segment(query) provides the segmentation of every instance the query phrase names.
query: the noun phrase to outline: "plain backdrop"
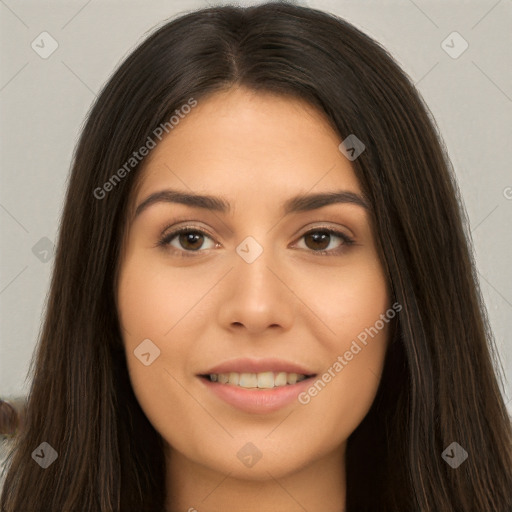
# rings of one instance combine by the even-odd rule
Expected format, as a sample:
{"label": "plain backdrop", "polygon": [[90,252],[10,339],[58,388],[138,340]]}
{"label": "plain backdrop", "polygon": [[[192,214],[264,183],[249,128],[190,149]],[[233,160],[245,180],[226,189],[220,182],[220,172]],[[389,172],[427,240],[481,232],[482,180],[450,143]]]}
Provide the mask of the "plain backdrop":
{"label": "plain backdrop", "polygon": [[[171,17],[203,7],[228,3],[202,0],[161,1],[123,0],[40,1],[0,0],[1,45],[0,86],[1,131],[0,222],[1,255],[0,288],[0,398],[6,399],[27,394],[30,381],[27,371],[38,338],[54,260],[53,253],[72,155],[85,117],[99,90],[125,56],[151,32]],[[299,3],[331,12],[344,18],[374,38],[388,49],[416,85],[436,120],[454,166],[469,218],[480,281],[505,375],[512,381],[512,168],[512,0],[450,1],[407,0],[379,1],[310,0]],[[503,391],[512,414],[512,382],[506,382]],[[240,1],[238,5],[249,5],[262,2]]]}

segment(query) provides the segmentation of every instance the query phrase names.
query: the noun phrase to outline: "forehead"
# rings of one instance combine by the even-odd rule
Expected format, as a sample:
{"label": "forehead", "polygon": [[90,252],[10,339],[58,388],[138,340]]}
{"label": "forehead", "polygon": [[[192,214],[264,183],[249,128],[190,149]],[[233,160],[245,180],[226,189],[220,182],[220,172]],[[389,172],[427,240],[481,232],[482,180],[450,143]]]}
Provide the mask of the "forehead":
{"label": "forehead", "polygon": [[331,126],[325,115],[300,99],[250,91],[241,88],[217,93],[197,102],[197,106],[181,118],[175,126],[149,154],[141,171],[135,199],[136,205],[148,195],[166,187],[225,196],[231,202],[265,201],[272,205],[286,196],[329,189],[342,189],[360,193],[359,184],[350,162],[338,149],[341,139]]}

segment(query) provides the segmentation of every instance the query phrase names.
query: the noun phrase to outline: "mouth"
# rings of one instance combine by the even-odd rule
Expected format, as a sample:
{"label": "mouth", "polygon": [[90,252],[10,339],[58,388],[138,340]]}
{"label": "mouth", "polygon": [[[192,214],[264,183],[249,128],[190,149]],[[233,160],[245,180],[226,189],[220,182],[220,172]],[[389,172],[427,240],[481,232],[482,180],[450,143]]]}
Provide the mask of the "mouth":
{"label": "mouth", "polygon": [[265,390],[293,386],[300,382],[313,378],[317,374],[308,374],[290,373],[282,371],[278,372],[272,371],[257,372],[259,373],[244,372],[214,373],[200,375],[198,376],[212,383],[224,384],[240,388],[256,390]]}
{"label": "mouth", "polygon": [[235,358],[206,369],[196,375],[208,396],[218,405],[222,402],[242,412],[253,414],[265,414],[274,412],[299,403],[296,398],[311,385],[310,380],[318,374],[311,372],[310,368],[290,360],[275,358]]}
{"label": "mouth", "polygon": [[204,385],[205,390],[213,397],[241,412],[253,415],[263,415],[277,412],[289,406],[298,405],[298,396],[311,385],[310,380],[317,374],[302,374],[282,372],[265,371],[257,373],[239,372],[202,374],[197,376]]}

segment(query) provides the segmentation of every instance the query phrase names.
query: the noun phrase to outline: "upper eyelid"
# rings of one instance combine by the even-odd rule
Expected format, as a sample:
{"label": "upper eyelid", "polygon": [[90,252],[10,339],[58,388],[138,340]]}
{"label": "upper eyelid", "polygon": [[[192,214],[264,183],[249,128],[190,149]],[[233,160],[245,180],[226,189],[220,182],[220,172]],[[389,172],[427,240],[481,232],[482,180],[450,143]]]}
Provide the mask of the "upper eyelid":
{"label": "upper eyelid", "polygon": [[[181,226],[171,229],[171,225],[164,228],[162,232],[162,237],[166,237],[172,234],[176,234],[183,230],[194,231],[200,232],[206,234],[214,239],[214,235],[211,234],[208,229],[203,227],[184,224],[186,225]],[[344,226],[342,227],[337,227],[326,225],[318,225],[316,226],[311,226],[307,228],[302,232],[301,236],[315,230],[321,230],[340,231],[344,228],[353,233],[350,229]],[[350,238],[354,238],[354,235],[350,234],[345,235]],[[170,229],[169,233],[163,235],[163,233]]]}
{"label": "upper eyelid", "polygon": [[[174,233],[180,230],[185,229],[195,230],[204,232],[210,236],[215,237],[210,232],[208,228],[203,227],[199,225],[195,226],[192,224],[196,222],[202,223],[200,220],[180,219],[178,218],[173,222],[165,226],[161,231],[162,235],[169,230],[169,233]],[[344,229],[348,231],[347,236],[351,238],[356,238],[354,231],[347,226],[333,221],[325,221],[317,220],[319,221],[309,222],[309,227],[304,230],[302,234],[309,232],[310,230],[321,229],[340,231]],[[329,224],[336,224],[336,226],[328,225]],[[229,230],[231,234],[233,232]]]}

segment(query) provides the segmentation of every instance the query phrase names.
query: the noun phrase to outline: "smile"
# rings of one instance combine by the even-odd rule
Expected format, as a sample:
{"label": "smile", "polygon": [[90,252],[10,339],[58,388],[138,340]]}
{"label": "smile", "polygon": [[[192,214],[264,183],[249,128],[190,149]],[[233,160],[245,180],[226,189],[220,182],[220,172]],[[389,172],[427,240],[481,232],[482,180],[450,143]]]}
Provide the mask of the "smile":
{"label": "smile", "polygon": [[214,373],[198,375],[200,381],[208,392],[218,399],[240,411],[251,414],[266,414],[278,411],[294,404],[298,405],[297,398],[300,392],[304,392],[310,385],[310,379],[316,375],[309,375],[293,373],[268,371],[257,373],[236,372],[224,373]]}

